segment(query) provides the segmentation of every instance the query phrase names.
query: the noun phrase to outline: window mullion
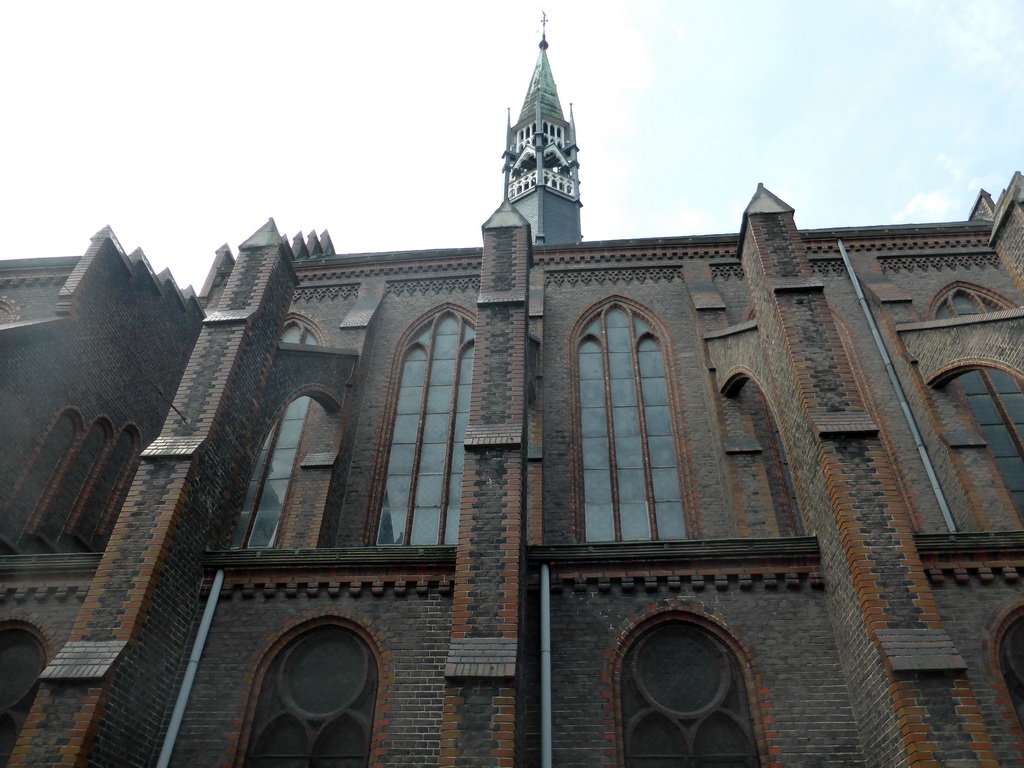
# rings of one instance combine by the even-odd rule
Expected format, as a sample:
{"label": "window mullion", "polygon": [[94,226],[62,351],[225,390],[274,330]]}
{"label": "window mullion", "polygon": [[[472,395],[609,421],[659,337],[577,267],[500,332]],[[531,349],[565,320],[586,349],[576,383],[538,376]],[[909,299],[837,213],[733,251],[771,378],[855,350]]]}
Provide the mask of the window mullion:
{"label": "window mullion", "polygon": [[[648,517],[652,540],[659,539],[658,535],[654,495],[652,465],[649,446],[646,413],[644,402],[643,377],[640,372],[638,350],[638,341],[634,335],[631,349],[638,416],[640,432],[641,451],[648,511]],[[633,318],[629,317],[631,331],[635,334]]]}
{"label": "window mullion", "polygon": [[[250,537],[258,514],[272,463],[273,455],[276,448],[283,420],[283,410],[281,414],[276,420],[269,441],[265,443],[266,449],[263,465],[260,469],[259,481],[250,508],[246,526],[246,530],[242,538],[241,548],[248,548]],[[259,461],[259,454],[256,459]]]}
{"label": "window mullion", "polygon": [[608,333],[606,321],[606,312],[601,315],[602,355],[606,420],[608,428],[609,477],[611,492],[611,500],[613,513],[614,541],[622,541],[620,514],[618,479],[618,467],[614,420],[614,407],[611,395],[611,388],[612,384],[609,355]]}
{"label": "window mullion", "polygon": [[[457,417],[457,403],[459,388],[461,381],[461,367],[462,357],[466,347],[465,343],[459,343],[456,349],[453,365],[453,373],[449,396],[449,413],[445,457],[442,472],[442,482],[437,543],[444,543],[446,539],[447,513],[450,502],[450,486],[451,468],[453,459],[455,422]],[[463,327],[460,321],[458,338],[461,342],[463,337]]]}
{"label": "window mullion", "polygon": [[418,424],[410,480],[410,486],[403,542],[407,544],[411,541],[416,505],[416,498],[423,445],[423,436],[427,414],[427,402],[430,386],[436,337],[436,331],[437,321],[432,326],[426,357]]}

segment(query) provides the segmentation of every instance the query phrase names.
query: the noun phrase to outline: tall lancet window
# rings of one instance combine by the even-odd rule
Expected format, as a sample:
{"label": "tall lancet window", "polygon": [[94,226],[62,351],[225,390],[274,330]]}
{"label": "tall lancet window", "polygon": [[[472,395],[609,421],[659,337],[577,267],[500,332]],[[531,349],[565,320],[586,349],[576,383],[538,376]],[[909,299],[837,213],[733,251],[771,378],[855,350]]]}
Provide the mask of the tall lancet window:
{"label": "tall lancet window", "polygon": [[[265,438],[246,492],[239,521],[231,548],[266,548],[274,546],[282,513],[295,464],[302,431],[311,401],[309,397],[299,397],[290,403]],[[316,345],[317,341],[307,329],[296,325],[290,325],[279,339],[287,343]]]}
{"label": "tall lancet window", "polygon": [[579,372],[586,540],[597,541],[684,538],[685,532],[679,474],[662,352],[648,324],[628,308],[616,305],[606,310],[586,327],[579,349]]}
{"label": "tall lancet window", "polygon": [[412,341],[404,356],[380,521],[378,545],[411,544],[418,545],[453,544],[457,542],[464,456],[463,443],[467,429],[472,378],[474,330],[467,322],[451,313],[445,313],[423,328]]}

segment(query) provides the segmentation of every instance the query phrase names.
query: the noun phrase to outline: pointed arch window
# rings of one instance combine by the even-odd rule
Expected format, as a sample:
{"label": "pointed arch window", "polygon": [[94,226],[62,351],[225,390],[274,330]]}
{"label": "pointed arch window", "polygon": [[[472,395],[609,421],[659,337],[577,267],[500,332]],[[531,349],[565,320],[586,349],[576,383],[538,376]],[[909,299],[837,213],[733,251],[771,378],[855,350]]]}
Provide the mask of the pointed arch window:
{"label": "pointed arch window", "polygon": [[351,768],[364,768],[368,764],[377,682],[376,660],[364,641],[351,632],[339,627],[324,627],[307,633],[291,644],[274,660],[264,681],[255,717],[250,752],[246,765],[254,768],[275,766]]}
{"label": "pointed arch window", "polygon": [[[268,548],[274,545],[297,454],[302,431],[311,401],[309,397],[302,396],[292,401],[270,431],[262,446],[246,491],[239,520],[232,543],[232,548]],[[279,340],[286,343],[317,345],[316,340],[307,328],[297,325],[289,325]]]}
{"label": "pointed arch window", "polygon": [[463,443],[468,423],[472,379],[474,330],[465,320],[451,313],[445,313],[419,331],[404,355],[377,541],[381,545],[411,545],[454,544],[457,540],[464,457]]}
{"label": "pointed arch window", "polygon": [[[1019,380],[1014,376],[996,368],[980,368],[960,375],[956,380],[965,396],[980,430],[990,446],[1000,473],[1019,513],[1024,515],[1024,391]],[[960,288],[950,292],[938,305],[935,316],[939,319],[988,313],[1002,309],[996,303],[977,293]]]}
{"label": "pointed arch window", "polygon": [[684,538],[685,529],[676,450],[661,347],[647,322],[627,308],[616,305],[604,311],[586,327],[578,351],[585,521],[585,536],[588,541],[632,540]]}
{"label": "pointed arch window", "polygon": [[622,704],[627,768],[652,768],[722,766],[730,768],[753,768],[759,765],[745,688],[737,660],[716,638],[698,627],[680,621],[661,625],[642,636],[629,652],[624,664]]}

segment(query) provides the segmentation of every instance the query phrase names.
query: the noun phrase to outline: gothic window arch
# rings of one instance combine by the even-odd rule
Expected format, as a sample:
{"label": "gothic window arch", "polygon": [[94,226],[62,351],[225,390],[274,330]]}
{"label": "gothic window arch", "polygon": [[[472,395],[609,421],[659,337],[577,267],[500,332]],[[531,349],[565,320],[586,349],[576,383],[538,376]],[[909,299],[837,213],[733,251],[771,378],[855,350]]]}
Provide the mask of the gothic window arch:
{"label": "gothic window arch", "polygon": [[936,298],[933,304],[933,314],[936,319],[943,319],[952,317],[987,313],[1009,308],[1010,304],[1002,298],[988,292],[962,284],[958,283],[944,289]]}
{"label": "gothic window arch", "polygon": [[0,629],[0,768],[7,765],[12,754],[20,731],[33,701],[38,685],[39,676],[45,666],[45,655],[42,645],[30,631],[17,628]]}
{"label": "gothic window arch", "polygon": [[775,519],[775,527],[779,536],[798,536],[804,533],[794,481],[775,415],[761,387],[755,380],[743,377],[725,393],[734,402],[743,421],[742,428],[756,443],[768,486],[767,503],[771,504]]}
{"label": "gothic window arch", "polygon": [[292,642],[273,660],[264,678],[255,714],[246,764],[254,768],[265,766],[363,768],[368,764],[377,686],[377,666],[375,657],[365,642],[353,632],[338,626],[324,626],[305,633]]}
{"label": "gothic window arch", "polygon": [[629,650],[623,664],[621,700],[626,768],[712,767],[753,768],[759,764],[746,691],[739,664],[733,653],[711,633],[692,623],[672,621],[662,623],[643,634]]}
{"label": "gothic window arch", "polygon": [[116,439],[110,437],[104,450],[94,462],[87,481],[79,494],[62,535],[74,540],[76,547],[91,550],[101,548],[105,542],[128,489],[139,451],[140,437],[134,425],[128,424],[118,433]]}
{"label": "gothic window arch", "polygon": [[[1018,512],[1024,516],[1024,389],[1020,380],[1008,372],[990,367],[980,367],[961,374],[948,386],[958,387],[965,397],[979,429],[988,443],[1001,476]],[[957,287],[944,294],[936,304],[935,315],[937,319],[983,314],[1003,309],[995,298],[964,287]]]}
{"label": "gothic window arch", "polygon": [[[290,402],[268,433],[262,445],[246,490],[239,519],[232,542],[231,548],[269,548],[274,546],[292,475],[294,471],[303,428],[312,398],[301,396]],[[309,329],[299,324],[289,324],[280,337],[281,342],[315,346],[318,342]]]}
{"label": "gothic window arch", "polygon": [[474,330],[467,320],[452,312],[444,312],[419,328],[404,351],[383,496],[377,542],[381,545],[411,545],[452,544],[457,543],[464,457],[462,446],[468,423],[472,379]]}
{"label": "gothic window arch", "polygon": [[676,446],[661,346],[648,321],[627,305],[616,303],[605,307],[584,327],[577,349],[585,538],[589,541],[633,540],[682,538],[686,535]]}

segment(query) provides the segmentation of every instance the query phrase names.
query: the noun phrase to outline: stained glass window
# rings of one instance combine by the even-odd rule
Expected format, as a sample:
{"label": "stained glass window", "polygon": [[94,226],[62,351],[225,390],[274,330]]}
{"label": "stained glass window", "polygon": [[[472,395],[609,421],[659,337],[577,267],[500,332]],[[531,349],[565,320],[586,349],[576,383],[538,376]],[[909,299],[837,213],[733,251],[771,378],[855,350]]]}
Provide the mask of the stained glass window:
{"label": "stained glass window", "polygon": [[339,627],[326,627],[309,632],[287,647],[274,661],[265,679],[257,707],[248,766],[263,768],[311,768],[317,766],[336,768],[365,768],[368,762],[377,680],[376,662],[365,643],[352,633]]}
{"label": "stained glass window", "polygon": [[661,349],[648,324],[630,310],[616,306],[603,312],[587,326],[578,350],[585,521],[585,536],[588,541],[637,540],[685,537],[681,491],[669,400]]}
{"label": "stained glass window", "polygon": [[752,768],[758,765],[745,689],[736,660],[709,632],[682,622],[664,624],[645,634],[628,653],[624,666],[622,700],[627,768],[703,768],[707,767]]}
{"label": "stained glass window", "polygon": [[474,330],[465,321],[452,314],[444,314],[423,328],[416,336],[404,355],[387,471],[377,544],[386,545],[412,544],[416,545],[453,544],[457,542],[464,456],[463,444],[468,424],[472,378]]}

